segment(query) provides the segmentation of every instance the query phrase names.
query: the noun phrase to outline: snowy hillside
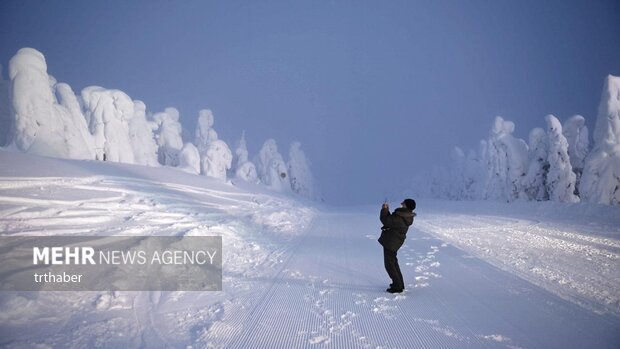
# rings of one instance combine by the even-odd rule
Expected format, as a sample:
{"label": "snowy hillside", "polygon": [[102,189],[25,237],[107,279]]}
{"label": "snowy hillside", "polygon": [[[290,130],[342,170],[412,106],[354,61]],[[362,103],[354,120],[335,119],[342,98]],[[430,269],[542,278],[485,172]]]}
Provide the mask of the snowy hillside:
{"label": "snowy hillside", "polygon": [[[241,189],[220,180],[189,174],[174,168],[154,168],[116,163],[54,159],[0,150],[0,229],[3,235],[155,235],[222,236],[224,244],[224,281],[229,292],[226,297],[251,290],[254,285],[244,282],[245,278],[261,277],[272,274],[279,264],[284,244],[294,236],[305,232],[316,210],[288,198],[274,193],[261,186],[242,183],[248,189]],[[19,294],[3,293],[0,318],[2,337],[1,345],[29,346],[37,341],[21,342],[21,339],[49,337],[44,343],[63,346],[68,343],[80,348],[101,342],[114,347],[122,343],[138,345],[146,325],[141,321],[150,321],[154,295],[149,293],[117,292],[112,294],[55,292],[27,293]],[[186,331],[209,309],[222,301],[223,295],[215,293],[202,294],[178,292],[161,296],[157,303],[176,313],[195,307],[197,316],[184,324]],[[35,324],[36,330],[24,324]],[[134,326],[126,321],[139,321]],[[103,337],[102,332],[113,331]]]}
{"label": "snowy hillside", "polygon": [[617,348],[620,340],[620,213],[617,206],[523,202],[510,204],[418,201],[418,216],[399,255],[407,288],[403,294],[391,295],[384,291],[388,284],[377,239],[379,230],[378,207],[329,208],[313,206],[249,183],[233,184],[167,167],[154,168],[109,162],[54,159],[0,149],[0,228],[3,235],[218,235],[223,237],[223,292],[3,292],[0,296],[0,346],[10,348],[50,347],[159,348],[416,348],[563,348],[570,347]]}

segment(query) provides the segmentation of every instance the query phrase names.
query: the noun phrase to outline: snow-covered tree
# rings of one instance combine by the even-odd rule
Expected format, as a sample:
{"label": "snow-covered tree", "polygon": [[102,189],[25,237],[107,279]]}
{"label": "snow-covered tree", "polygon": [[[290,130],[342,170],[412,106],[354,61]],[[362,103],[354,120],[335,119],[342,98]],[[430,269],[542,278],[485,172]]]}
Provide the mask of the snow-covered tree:
{"label": "snow-covered tree", "polygon": [[81,95],[90,129],[95,138],[95,151],[98,159],[116,162],[131,163],[135,161],[129,134],[129,123],[134,114],[134,104],[130,97],[122,91],[95,86],[91,86],[82,90]]}
{"label": "snow-covered tree", "polygon": [[47,67],[44,56],[34,49],[25,48],[18,51],[16,55],[11,58],[9,65],[10,92],[12,107],[14,114],[12,140],[18,149],[27,152],[33,150],[34,153],[43,154],[48,153],[48,149],[57,154],[49,154],[64,157],[68,156],[68,152],[62,140],[64,136],[60,133],[64,131],[60,118],[53,111],[54,98],[49,83],[49,77],[47,73]]}
{"label": "snow-covered tree", "polygon": [[585,159],[589,151],[589,140],[588,129],[585,123],[585,119],[580,115],[575,115],[568,119],[563,125],[563,133],[567,140],[569,146],[568,151],[572,168],[576,175],[576,194],[579,195],[578,191],[579,185],[585,162]]}
{"label": "snow-covered tree", "polygon": [[183,146],[182,136],[182,127],[179,121],[179,113],[177,109],[172,107],[168,107],[162,112],[157,113],[153,115],[153,119],[159,128],[156,131],[156,139],[158,146],[158,159],[160,164],[168,166],[178,166],[179,162],[179,154]]}
{"label": "snow-covered tree", "polygon": [[215,140],[208,143],[206,151],[201,155],[201,159],[203,174],[210,177],[226,180],[227,170],[231,168],[233,158],[232,153],[226,143],[221,140]]}
{"label": "snow-covered tree", "polygon": [[487,144],[487,157],[486,198],[501,200],[512,201],[522,196],[521,180],[525,174],[527,167],[527,144],[521,139],[515,138],[512,134],[515,128],[514,123],[497,116],[494,121]]}
{"label": "snow-covered tree", "polygon": [[547,115],[545,118],[547,125],[548,156],[549,170],[546,181],[546,186],[550,200],[562,202],[578,202],[579,198],[574,194],[575,190],[576,176],[573,171],[568,154],[568,143],[562,132],[562,126],[559,120],[553,115]]}
{"label": "snow-covered tree", "polygon": [[247,144],[245,138],[245,131],[243,131],[241,138],[238,142],[237,147],[235,152],[236,156],[235,177],[249,182],[256,182],[258,179],[258,175],[257,170],[254,164],[249,161],[249,153],[247,148]]}
{"label": "snow-covered tree", "polygon": [[281,155],[278,153],[276,141],[272,139],[268,139],[263,145],[259,152],[254,159],[254,163],[256,164],[260,180],[264,182],[267,175],[270,161],[273,156],[277,153],[281,159]]}
{"label": "snow-covered tree", "polygon": [[563,133],[568,143],[568,150],[570,161],[574,171],[582,172],[585,163],[585,159],[589,151],[589,138],[588,129],[585,123],[584,117],[580,115],[574,115],[563,124]]}
{"label": "snow-covered tree", "polygon": [[[74,140],[69,147],[69,157],[75,159],[95,159],[94,141],[92,135],[88,132],[88,128],[84,114],[82,112],[81,106],[75,94],[69,85],[64,83],[59,83],[55,85],[55,92],[57,99],[59,105],[63,107],[66,112],[61,111],[65,116],[66,121],[74,127],[65,127],[65,139]],[[83,144],[87,146],[82,148]],[[63,108],[57,108],[62,110]]]}
{"label": "snow-covered tree", "polygon": [[[523,198],[522,192],[521,181],[527,170],[528,160],[528,148],[526,142],[523,140],[512,136],[512,131],[500,139],[506,150],[507,158],[507,189],[508,199],[511,201],[519,198]],[[514,130],[514,123],[511,129]]]}
{"label": "snow-covered tree", "polygon": [[301,142],[293,142],[290,147],[289,154],[289,162],[288,169],[290,177],[291,187],[294,192],[308,198],[313,199],[317,197],[315,188],[314,179],[310,169],[310,164],[305,154],[301,149]]}
{"label": "snow-covered tree", "polygon": [[[91,158],[92,149],[82,136],[86,133],[78,128],[83,127],[83,123],[75,123],[74,117],[66,107],[59,104],[54,93],[55,80],[47,74],[47,65],[43,54],[33,48],[24,48],[19,50],[9,63],[9,74],[10,84],[9,91],[11,108],[13,115],[10,136],[11,144],[21,151],[56,157],[86,159]],[[61,88],[62,93],[67,91]]]}
{"label": "snow-covered tree", "polygon": [[291,190],[290,180],[286,165],[281,154],[278,151],[276,142],[272,139],[268,139],[263,145],[255,161],[257,167],[260,180],[267,186],[275,190],[284,192]]}
{"label": "snow-covered tree", "polygon": [[495,120],[490,132],[487,144],[487,150],[486,179],[485,198],[489,199],[500,200],[506,199],[507,198],[505,185],[506,181],[507,156],[498,139],[506,132],[504,128],[504,120],[498,116]]}
{"label": "snow-covered tree", "polygon": [[136,100],[134,103],[134,115],[129,122],[129,134],[136,164],[151,166],[158,166],[159,164],[157,154],[158,150],[158,146],[156,142],[154,133],[157,128],[157,124],[153,121],[147,120],[146,113],[146,106],[142,101]]}
{"label": "snow-covered tree", "polygon": [[586,159],[579,189],[581,196],[586,201],[605,204],[620,204],[620,77],[609,75],[606,80],[598,110],[598,114],[594,131],[594,147]]}
{"label": "snow-covered tree", "polygon": [[252,162],[248,161],[237,167],[235,171],[235,177],[243,180],[247,182],[251,182],[255,183],[258,182],[258,175],[257,170],[255,166]]}
{"label": "snow-covered tree", "polygon": [[236,163],[236,167],[238,167],[244,163],[249,161],[249,152],[247,148],[247,143],[245,137],[245,131],[242,131],[242,133],[241,137],[237,143],[237,146],[235,151]]}
{"label": "snow-covered tree", "polygon": [[231,168],[233,156],[231,151],[226,143],[218,138],[217,132],[213,129],[214,121],[213,113],[209,109],[204,109],[199,112],[195,134],[195,140],[197,148],[201,157],[201,173],[204,175],[225,180],[227,171]]}
{"label": "snow-covered tree", "polygon": [[191,143],[185,143],[179,155],[179,169],[180,169],[186,172],[198,175],[200,174],[200,155],[197,148]]}
{"label": "snow-covered tree", "polygon": [[195,134],[195,144],[201,154],[205,153],[208,147],[208,144],[213,141],[218,140],[217,132],[213,129],[214,121],[214,117],[212,111],[207,109],[203,109],[199,111],[199,114]]}
{"label": "snow-covered tree", "polygon": [[529,139],[529,165],[525,176],[523,177],[522,182],[523,190],[527,199],[539,201],[548,200],[548,195],[546,185],[547,175],[549,170],[547,136],[545,132],[542,128],[535,128],[530,132]]}

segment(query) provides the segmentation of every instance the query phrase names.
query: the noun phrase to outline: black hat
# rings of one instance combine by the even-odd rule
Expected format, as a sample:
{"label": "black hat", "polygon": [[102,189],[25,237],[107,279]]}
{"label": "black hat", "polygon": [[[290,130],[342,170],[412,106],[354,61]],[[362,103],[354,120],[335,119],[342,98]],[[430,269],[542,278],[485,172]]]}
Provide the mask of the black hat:
{"label": "black hat", "polygon": [[403,201],[405,205],[408,209],[412,211],[415,210],[416,206],[416,204],[415,200],[408,198]]}

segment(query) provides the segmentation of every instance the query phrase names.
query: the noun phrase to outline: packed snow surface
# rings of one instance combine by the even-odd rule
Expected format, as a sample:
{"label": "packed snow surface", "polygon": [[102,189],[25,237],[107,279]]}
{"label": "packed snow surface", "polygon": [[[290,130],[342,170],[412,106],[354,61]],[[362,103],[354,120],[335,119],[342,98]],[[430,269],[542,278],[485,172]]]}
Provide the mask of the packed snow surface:
{"label": "packed snow surface", "polygon": [[385,292],[388,282],[379,245],[379,206],[342,208],[318,207],[243,181],[233,183],[187,173],[179,169],[163,167],[153,168],[125,164],[56,159],[0,150],[0,231],[5,235],[218,235],[223,237],[223,292],[4,292],[0,294],[0,346],[10,348],[52,347],[163,348],[570,348],[619,348],[620,342],[620,214],[618,206],[583,204],[515,202],[510,204],[418,200],[418,215],[398,256],[406,283],[405,293],[394,295]]}

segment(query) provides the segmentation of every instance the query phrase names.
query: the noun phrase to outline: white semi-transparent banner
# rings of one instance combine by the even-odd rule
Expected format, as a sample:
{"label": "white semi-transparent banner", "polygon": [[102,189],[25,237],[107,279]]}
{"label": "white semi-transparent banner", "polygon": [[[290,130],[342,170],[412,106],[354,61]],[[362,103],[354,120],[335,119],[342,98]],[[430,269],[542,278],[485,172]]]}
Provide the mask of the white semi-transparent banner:
{"label": "white semi-transparent banner", "polygon": [[151,236],[145,237],[93,236],[85,237],[67,236],[23,237],[0,237],[0,290],[5,291],[177,291],[217,291],[222,289],[222,237],[173,237]]}

